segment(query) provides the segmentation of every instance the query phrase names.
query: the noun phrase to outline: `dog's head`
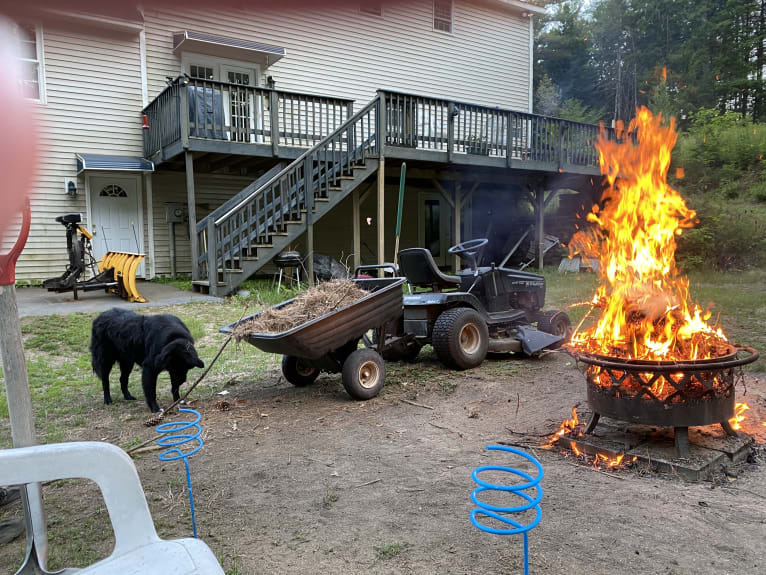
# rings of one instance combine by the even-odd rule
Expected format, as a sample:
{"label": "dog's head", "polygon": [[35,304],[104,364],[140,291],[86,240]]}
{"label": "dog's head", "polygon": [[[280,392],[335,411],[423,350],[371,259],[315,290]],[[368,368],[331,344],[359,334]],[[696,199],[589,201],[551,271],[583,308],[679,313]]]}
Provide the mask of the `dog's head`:
{"label": "dog's head", "polygon": [[164,346],[161,352],[157,363],[160,370],[165,370],[185,373],[192,368],[204,368],[204,362],[199,358],[194,346],[189,340],[183,339],[175,339]]}

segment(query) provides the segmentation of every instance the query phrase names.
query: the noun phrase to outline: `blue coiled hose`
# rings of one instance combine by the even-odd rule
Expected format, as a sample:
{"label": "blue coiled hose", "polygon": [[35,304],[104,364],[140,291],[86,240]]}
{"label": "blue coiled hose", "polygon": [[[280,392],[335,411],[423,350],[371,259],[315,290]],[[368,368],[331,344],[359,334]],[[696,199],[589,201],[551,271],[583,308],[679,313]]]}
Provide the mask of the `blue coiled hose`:
{"label": "blue coiled hose", "polygon": [[[160,434],[173,433],[156,441],[159,446],[169,448],[158,455],[159,461],[172,461],[183,459],[186,469],[187,480],[194,537],[197,538],[197,533],[194,504],[188,458],[204,446],[203,440],[200,436],[203,430],[199,422],[202,416],[196,410],[180,407],[179,412],[192,414],[197,417],[193,421],[185,422],[181,421],[164,423],[156,427],[156,432]],[[184,452],[178,447],[193,441],[197,443],[190,451]]]}
{"label": "blue coiled hose", "polygon": [[[543,516],[539,504],[543,495],[543,491],[540,485],[544,472],[540,463],[531,455],[523,451],[506,446],[490,445],[485,448],[491,451],[505,451],[523,457],[535,465],[538,471],[537,476],[533,477],[523,471],[506,466],[492,465],[477,467],[472,473],[472,478],[478,486],[471,492],[471,499],[479,508],[472,510],[470,516],[471,522],[478,528],[483,531],[495,534],[508,535],[523,533],[524,555],[524,575],[528,575],[529,571],[528,562],[528,531],[537,526]],[[526,500],[525,504],[513,507],[503,507],[491,505],[480,500],[478,496],[483,491],[496,491],[509,492]],[[486,482],[479,478],[479,474],[485,471],[499,471],[514,474],[524,479],[527,482],[517,485],[498,485]],[[537,517],[526,526],[506,515],[523,512],[535,508]],[[476,517],[480,514],[513,527],[505,529],[494,528],[480,523]],[[533,487],[536,491],[535,498],[525,492]]]}

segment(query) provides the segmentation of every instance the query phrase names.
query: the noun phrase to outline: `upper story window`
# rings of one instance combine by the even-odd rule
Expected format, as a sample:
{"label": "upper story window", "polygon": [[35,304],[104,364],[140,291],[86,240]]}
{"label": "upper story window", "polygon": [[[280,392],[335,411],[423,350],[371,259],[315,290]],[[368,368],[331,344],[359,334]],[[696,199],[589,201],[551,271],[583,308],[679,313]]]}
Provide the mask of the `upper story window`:
{"label": "upper story window", "polygon": [[434,30],[452,33],[453,17],[453,4],[452,0],[434,0],[433,5],[433,16],[434,20],[433,24]]}
{"label": "upper story window", "polygon": [[360,11],[367,14],[378,16],[382,16],[382,2],[376,2],[367,0],[360,3]]}
{"label": "upper story window", "polygon": [[215,80],[214,68],[201,65],[191,64],[189,67],[189,76],[193,78],[201,79],[206,80]]}
{"label": "upper story window", "polygon": [[42,29],[38,26],[27,24],[14,24],[12,33],[19,46],[20,89],[24,97],[35,100],[44,101],[43,61],[42,54]]}

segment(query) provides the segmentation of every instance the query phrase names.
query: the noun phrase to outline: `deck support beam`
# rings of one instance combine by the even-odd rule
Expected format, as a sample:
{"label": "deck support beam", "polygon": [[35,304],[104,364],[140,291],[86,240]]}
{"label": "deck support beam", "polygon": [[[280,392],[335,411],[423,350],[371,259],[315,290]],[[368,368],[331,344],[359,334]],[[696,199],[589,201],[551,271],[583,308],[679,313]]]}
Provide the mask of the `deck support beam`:
{"label": "deck support beam", "polygon": [[[454,205],[453,210],[454,214],[453,221],[453,237],[454,245],[461,243],[461,220],[462,202],[461,195],[462,191],[460,182],[455,182],[454,199]],[[460,257],[456,254],[454,257],[454,270],[456,274],[460,271]]]}
{"label": "deck support beam", "polygon": [[[198,263],[199,259],[199,246],[197,242],[196,226],[197,222],[196,215],[196,204],[194,180],[194,176],[193,153],[188,150],[185,153],[185,164],[189,234],[190,238],[191,258],[192,280],[196,281],[200,279]],[[217,281],[217,262],[208,262],[209,278],[210,285]]]}
{"label": "deck support beam", "polygon": [[[380,156],[377,177],[377,245],[377,264],[385,264],[385,159],[382,154]],[[384,277],[383,269],[379,271],[380,277]]]}
{"label": "deck support beam", "polygon": [[352,191],[352,221],[353,243],[353,267],[355,269],[361,265],[361,248],[360,225],[360,193],[359,186]]}

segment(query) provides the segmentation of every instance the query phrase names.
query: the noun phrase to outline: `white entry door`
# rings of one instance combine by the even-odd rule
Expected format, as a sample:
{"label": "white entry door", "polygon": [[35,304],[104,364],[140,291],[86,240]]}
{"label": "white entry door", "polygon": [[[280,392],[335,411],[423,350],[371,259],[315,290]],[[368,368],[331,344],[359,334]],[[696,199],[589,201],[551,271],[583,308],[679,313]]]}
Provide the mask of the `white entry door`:
{"label": "white entry door", "polygon": [[254,69],[240,67],[228,65],[221,65],[221,81],[234,85],[224,92],[224,111],[226,124],[231,126],[230,141],[255,143],[256,139],[252,132],[253,126],[257,129],[262,129],[262,118],[258,117],[256,122],[255,111],[264,109],[263,104],[260,100],[261,96],[256,97],[254,93],[246,88],[238,89],[234,86],[257,86],[257,76]]}
{"label": "white entry door", "polygon": [[439,192],[421,192],[418,199],[418,216],[419,246],[429,249],[438,267],[444,267],[450,265],[447,251],[450,246],[450,235],[452,215],[450,206]]}
{"label": "white entry door", "polygon": [[[92,176],[89,182],[92,220],[90,226],[94,236],[92,243],[95,258],[100,261],[107,251],[143,252],[142,226],[140,225],[139,178],[131,176]],[[137,275],[144,276],[144,262],[142,261],[137,271]]]}

